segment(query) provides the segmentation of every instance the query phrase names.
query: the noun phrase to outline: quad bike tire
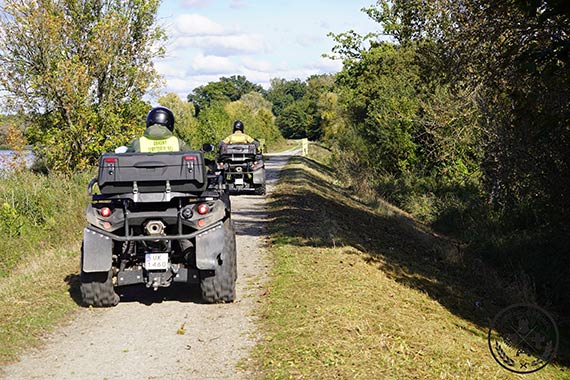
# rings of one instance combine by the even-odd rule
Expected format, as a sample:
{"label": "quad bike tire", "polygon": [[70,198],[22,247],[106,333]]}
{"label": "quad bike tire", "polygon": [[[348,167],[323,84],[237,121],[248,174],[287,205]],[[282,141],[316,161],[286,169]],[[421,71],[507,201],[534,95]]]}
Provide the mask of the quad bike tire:
{"label": "quad bike tire", "polygon": [[215,271],[215,275],[201,278],[200,285],[204,302],[209,303],[226,303],[233,302],[236,297],[235,285],[237,278],[237,258],[235,234],[230,218],[224,222],[224,229],[226,238],[222,254],[223,258],[219,267]]}
{"label": "quad bike tire", "polygon": [[119,302],[120,298],[118,294],[115,293],[112,281],[112,269],[107,272],[97,272],[89,273],[81,271],[80,281],[81,283],[80,288],[83,302],[86,306],[103,307],[109,307],[116,306]]}
{"label": "quad bike tire", "polygon": [[264,184],[255,188],[254,193],[257,195],[265,195],[266,193],[266,185]]}

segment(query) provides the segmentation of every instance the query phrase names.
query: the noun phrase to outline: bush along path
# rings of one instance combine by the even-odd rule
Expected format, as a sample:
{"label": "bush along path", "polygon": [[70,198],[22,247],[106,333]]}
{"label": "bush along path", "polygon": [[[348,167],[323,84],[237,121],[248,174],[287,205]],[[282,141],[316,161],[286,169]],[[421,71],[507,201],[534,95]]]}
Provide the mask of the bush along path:
{"label": "bush along path", "polygon": [[[487,336],[490,319],[505,306],[526,300],[517,288],[507,286],[478,260],[468,255],[458,243],[434,234],[394,207],[379,200],[373,209],[354,199],[327,165],[326,151],[311,146],[311,158],[294,157],[284,170],[280,184],[273,192],[269,205],[272,269],[263,297],[259,326],[263,339],[255,348],[251,369],[262,379],[514,379],[530,378],[506,370],[495,361],[489,350]],[[530,375],[533,379],[570,379],[567,355],[559,350],[559,360]]]}

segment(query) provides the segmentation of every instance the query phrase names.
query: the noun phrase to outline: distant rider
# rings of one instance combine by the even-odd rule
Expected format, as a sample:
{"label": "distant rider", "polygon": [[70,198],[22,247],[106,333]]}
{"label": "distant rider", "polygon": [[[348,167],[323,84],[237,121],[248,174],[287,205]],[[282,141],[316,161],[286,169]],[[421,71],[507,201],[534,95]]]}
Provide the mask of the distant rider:
{"label": "distant rider", "polygon": [[174,125],[175,120],[174,115],[171,110],[165,107],[159,106],[151,109],[146,118],[146,129],[141,137],[131,142],[128,147],[126,152],[146,152],[150,153],[161,152],[190,151],[192,149],[183,140],[173,135]]}
{"label": "distant rider", "polygon": [[257,153],[259,150],[258,142],[249,135],[245,134],[244,129],[244,125],[242,121],[236,120],[233,125],[233,133],[225,138],[220,144],[247,144],[254,143]]}

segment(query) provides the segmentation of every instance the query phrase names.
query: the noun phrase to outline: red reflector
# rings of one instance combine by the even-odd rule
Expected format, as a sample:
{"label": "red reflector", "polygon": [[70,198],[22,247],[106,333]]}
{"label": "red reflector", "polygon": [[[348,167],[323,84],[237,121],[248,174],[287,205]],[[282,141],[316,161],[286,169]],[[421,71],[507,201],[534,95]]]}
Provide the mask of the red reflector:
{"label": "red reflector", "polygon": [[101,210],[101,215],[104,217],[109,217],[111,214],[112,213],[110,208],[106,207],[103,207]]}
{"label": "red reflector", "polygon": [[209,206],[206,204],[199,204],[197,208],[197,212],[201,215],[207,214],[209,211]]}
{"label": "red reflector", "polygon": [[196,161],[196,156],[183,156],[183,159],[186,161]]}
{"label": "red reflector", "polygon": [[104,162],[107,163],[115,163],[119,160],[115,157],[106,157],[105,159],[104,157]]}
{"label": "red reflector", "polygon": [[106,229],[110,229],[112,227],[111,223],[106,221],[106,222],[103,223],[103,227]]}
{"label": "red reflector", "polygon": [[200,227],[203,227],[205,224],[205,220],[203,219],[201,219],[197,221],[197,225]]}

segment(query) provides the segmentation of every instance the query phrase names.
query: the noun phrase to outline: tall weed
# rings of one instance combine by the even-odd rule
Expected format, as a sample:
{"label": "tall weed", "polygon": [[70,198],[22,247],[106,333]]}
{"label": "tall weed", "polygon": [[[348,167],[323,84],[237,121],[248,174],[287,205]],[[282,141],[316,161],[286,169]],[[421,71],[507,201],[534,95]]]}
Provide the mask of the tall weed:
{"label": "tall weed", "polygon": [[64,248],[80,238],[84,210],[87,203],[86,185],[91,177],[87,172],[73,175],[59,174],[41,175],[25,171],[18,172],[6,173],[0,180],[0,233],[3,237],[0,241],[0,277],[4,276],[12,269],[25,257],[31,255],[40,255],[46,250]]}

